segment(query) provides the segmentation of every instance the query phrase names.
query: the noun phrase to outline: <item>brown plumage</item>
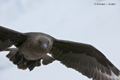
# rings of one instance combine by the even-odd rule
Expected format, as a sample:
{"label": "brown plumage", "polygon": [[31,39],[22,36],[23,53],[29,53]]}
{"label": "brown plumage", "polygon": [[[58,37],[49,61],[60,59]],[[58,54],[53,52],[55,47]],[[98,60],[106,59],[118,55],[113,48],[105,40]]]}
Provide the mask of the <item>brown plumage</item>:
{"label": "brown plumage", "polygon": [[[105,56],[98,50],[94,47],[90,45],[81,43],[74,42],[70,41],[60,40],[54,38],[49,35],[42,33],[31,32],[29,33],[22,33],[9,29],[0,26],[0,51],[10,51],[8,55],[7,56],[11,62],[12,61],[15,65],[17,65],[19,69],[23,69],[23,70],[28,68],[33,71],[34,67],[42,65],[41,64],[41,59],[43,65],[46,65],[53,62],[54,60],[58,60],[59,61],[63,64],[69,68],[72,68],[78,71],[89,78],[91,78],[94,80],[120,80],[120,72]],[[8,48],[15,44],[16,48]],[[52,55],[52,57],[46,54],[49,53]]]}

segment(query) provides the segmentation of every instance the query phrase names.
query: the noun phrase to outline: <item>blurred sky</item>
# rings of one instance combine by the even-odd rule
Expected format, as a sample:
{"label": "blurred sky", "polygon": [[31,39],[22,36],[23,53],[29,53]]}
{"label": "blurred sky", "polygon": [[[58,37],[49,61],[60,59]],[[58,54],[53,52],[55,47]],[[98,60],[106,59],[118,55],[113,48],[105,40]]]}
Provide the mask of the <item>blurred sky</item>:
{"label": "blurred sky", "polygon": [[[94,46],[102,52],[119,70],[120,68],[120,64],[119,60],[120,56],[120,8],[120,1],[118,0],[0,0],[0,25],[9,28],[22,32],[41,32],[46,33],[58,39],[62,39],[67,40],[79,42],[86,43],[90,44]],[[34,80],[57,80],[91,80],[74,70],[70,68],[67,68],[58,61],[54,61],[54,62],[46,66],[37,67],[31,72],[28,70],[22,71],[24,70],[17,69],[16,65],[14,65],[5,57],[8,52],[0,52],[0,80]],[[94,3],[99,3],[106,3],[106,4],[110,3],[114,3],[117,5],[94,5]]]}

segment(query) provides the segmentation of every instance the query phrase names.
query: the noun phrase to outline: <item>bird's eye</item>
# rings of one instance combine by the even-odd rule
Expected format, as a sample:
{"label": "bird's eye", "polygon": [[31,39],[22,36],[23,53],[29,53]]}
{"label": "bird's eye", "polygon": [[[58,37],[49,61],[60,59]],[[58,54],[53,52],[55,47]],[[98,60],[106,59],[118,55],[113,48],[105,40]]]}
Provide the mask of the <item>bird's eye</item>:
{"label": "bird's eye", "polygon": [[41,44],[43,43],[39,40],[38,43]]}

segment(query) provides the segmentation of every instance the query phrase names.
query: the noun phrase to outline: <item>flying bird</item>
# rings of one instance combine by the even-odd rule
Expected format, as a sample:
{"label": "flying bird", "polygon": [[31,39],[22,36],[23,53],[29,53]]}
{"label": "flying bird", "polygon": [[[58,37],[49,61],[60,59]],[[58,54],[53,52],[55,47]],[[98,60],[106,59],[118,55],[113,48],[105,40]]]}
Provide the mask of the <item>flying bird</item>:
{"label": "flying bird", "polygon": [[[67,67],[70,68],[72,68],[81,73],[89,78],[91,78],[94,80],[120,80],[120,72],[105,56],[97,49],[91,45],[87,44],[70,41],[64,40],[59,40],[47,34],[42,33],[38,32],[33,32],[23,33],[10,29],[0,26],[0,51],[10,51],[8,52],[10,53],[5,56],[16,65],[19,69],[23,69],[24,70],[28,68],[30,71],[34,69],[34,67],[40,66],[42,62],[43,65],[47,65],[51,63],[56,60],[60,61],[63,64]],[[16,46],[14,47],[16,48],[11,48],[12,45]],[[50,57],[48,54],[48,53],[52,55]]]}

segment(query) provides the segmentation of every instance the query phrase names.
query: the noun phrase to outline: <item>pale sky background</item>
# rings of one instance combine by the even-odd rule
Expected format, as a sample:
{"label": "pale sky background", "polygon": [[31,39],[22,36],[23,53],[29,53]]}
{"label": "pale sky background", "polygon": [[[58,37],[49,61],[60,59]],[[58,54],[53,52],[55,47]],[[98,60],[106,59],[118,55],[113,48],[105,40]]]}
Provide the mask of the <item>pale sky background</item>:
{"label": "pale sky background", "polygon": [[[20,32],[41,32],[46,33],[58,39],[62,39],[67,40],[79,42],[91,44],[101,51],[120,71],[120,0],[0,0],[0,25],[9,28],[16,30]],[[92,80],[84,76],[80,73],[70,68],[68,68],[63,65],[58,61],[54,61],[54,62],[46,66],[37,67],[32,71],[31,72],[27,69],[28,70],[23,70],[17,69],[17,66],[12,64],[6,57],[6,56],[8,52],[0,52],[0,80]],[[95,5],[93,4],[98,2],[103,3],[109,4],[107,3],[114,3],[117,5]]]}

